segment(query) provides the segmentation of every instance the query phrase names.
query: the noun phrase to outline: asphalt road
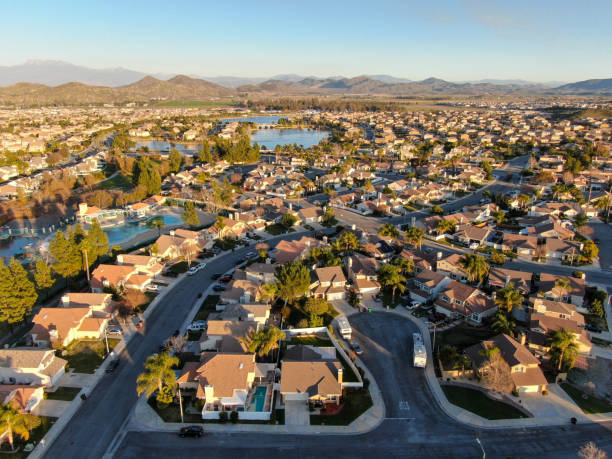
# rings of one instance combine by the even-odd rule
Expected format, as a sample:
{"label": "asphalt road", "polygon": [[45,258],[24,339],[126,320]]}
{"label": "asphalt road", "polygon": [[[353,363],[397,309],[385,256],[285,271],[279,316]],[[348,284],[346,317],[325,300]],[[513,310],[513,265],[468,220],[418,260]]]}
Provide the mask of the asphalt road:
{"label": "asphalt road", "polygon": [[[253,247],[238,250],[210,263],[194,276],[185,276],[158,305],[147,320],[145,330],[133,337],[126,349],[120,355],[121,363],[114,373],[105,375],[45,454],[49,458],[98,458],[102,457],[132,410],[137,400],[136,389],[136,378],[143,370],[143,364],[148,356],[158,351],[159,345],[184,323],[200,292],[205,291],[212,282],[210,278],[213,273],[227,271]],[[283,235],[268,241],[290,240],[302,237],[304,233]]]}
{"label": "asphalt road", "polygon": [[210,457],[253,458],[321,458],[378,458],[382,457],[421,458],[472,458],[485,457],[475,439],[480,436],[487,458],[525,457],[550,458],[575,457],[579,447],[587,441],[594,441],[600,447],[612,452],[612,423],[605,425],[582,425],[548,428],[512,429],[497,431],[478,431],[455,422],[441,411],[428,389],[423,371],[412,367],[412,350],[411,333],[417,329],[409,320],[395,315],[380,312],[350,316],[354,336],[364,350],[362,358],[376,379],[385,402],[387,417],[376,429],[366,434],[343,437],[336,435],[318,435],[314,436],[255,434],[210,434],[201,439],[181,439],[176,434],[156,432],[129,432],[116,450],[115,458],[199,456],[205,454]]}

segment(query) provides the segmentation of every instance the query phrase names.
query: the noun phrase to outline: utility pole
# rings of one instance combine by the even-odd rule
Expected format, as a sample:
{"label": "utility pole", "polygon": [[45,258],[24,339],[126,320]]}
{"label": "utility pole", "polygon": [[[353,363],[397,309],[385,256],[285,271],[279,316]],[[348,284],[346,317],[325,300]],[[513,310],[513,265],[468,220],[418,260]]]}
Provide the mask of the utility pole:
{"label": "utility pole", "polygon": [[84,262],[85,266],[84,267],[86,274],[88,284],[91,289],[90,277],[88,259],[88,254],[86,249],[84,247],[83,252],[84,258]]}
{"label": "utility pole", "polygon": [[105,338],[106,352],[107,356],[110,353],[109,348],[108,342],[107,331],[105,327],[104,334]]}
{"label": "utility pole", "polygon": [[182,398],[180,386],[178,390],[179,401],[180,413],[181,419],[181,423],[184,423],[184,418],[182,402]]}

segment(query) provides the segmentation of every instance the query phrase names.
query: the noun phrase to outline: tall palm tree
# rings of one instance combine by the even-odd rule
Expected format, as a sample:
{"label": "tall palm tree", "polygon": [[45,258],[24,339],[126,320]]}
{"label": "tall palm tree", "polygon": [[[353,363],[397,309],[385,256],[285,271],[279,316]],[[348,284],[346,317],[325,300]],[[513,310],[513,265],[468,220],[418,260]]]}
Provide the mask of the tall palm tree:
{"label": "tall palm tree", "polygon": [[612,205],[612,200],[609,195],[606,194],[597,200],[595,204],[602,212],[606,211],[606,220],[610,219],[609,218],[609,212],[610,208]]}
{"label": "tall palm tree", "polygon": [[572,368],[578,351],[578,347],[574,333],[570,329],[560,328],[552,333],[550,340],[550,352],[551,360],[555,365],[559,373],[565,366],[567,370]]}
{"label": "tall palm tree", "polygon": [[397,266],[400,270],[401,274],[405,276],[407,274],[414,271],[414,261],[408,258],[399,257],[395,257],[392,261],[391,263],[395,266]]}
{"label": "tall palm tree", "polygon": [[260,296],[261,300],[262,299],[268,303],[273,299],[275,298],[278,291],[278,286],[274,283],[267,283],[262,285],[259,292]]}
{"label": "tall palm tree", "polygon": [[158,236],[161,236],[161,227],[162,229],[165,225],[165,223],[162,218],[157,218],[152,221],[151,220],[150,226],[155,229],[158,229]]}
{"label": "tall palm tree", "polygon": [[14,435],[17,435],[27,442],[30,436],[30,432],[41,424],[41,420],[39,417],[26,413],[22,413],[18,411],[10,405],[4,405],[0,407],[0,428],[2,432],[6,432],[11,449],[14,449]]}
{"label": "tall palm tree", "polygon": [[463,269],[467,272],[469,280],[473,282],[477,280],[480,284],[489,272],[490,267],[483,256],[478,255],[474,254],[465,254],[458,260]]}
{"label": "tall palm tree", "polygon": [[407,241],[414,246],[421,247],[424,236],[424,232],[423,228],[410,226],[406,229],[405,236]]}
{"label": "tall palm tree", "polygon": [[456,227],[456,222],[452,220],[442,219],[440,220],[439,220],[436,226],[437,231],[444,234],[445,233],[449,233],[454,232],[454,231]]}
{"label": "tall palm tree", "polygon": [[496,314],[492,323],[491,326],[494,330],[500,333],[504,333],[510,336],[514,336],[514,331],[516,327],[516,323],[503,311],[499,310]]}
{"label": "tall palm tree", "polygon": [[497,292],[495,302],[501,310],[508,314],[515,308],[522,309],[523,297],[519,291],[514,288],[514,283],[510,282],[508,285],[501,289]]}
{"label": "tall palm tree", "polygon": [[240,338],[241,343],[245,344],[247,352],[257,353],[259,357],[267,356],[272,350],[278,347],[280,341],[286,338],[286,334],[278,328],[274,326],[272,326],[258,331],[252,331],[246,338]]}
{"label": "tall palm tree", "polygon": [[406,279],[401,273],[399,267],[389,264],[381,266],[378,272],[378,280],[381,285],[385,288],[392,290],[392,297],[395,297],[396,290],[399,290],[402,294],[405,290]]}
{"label": "tall palm tree", "polygon": [[174,387],[176,383],[175,380],[175,374],[171,367],[178,365],[179,361],[178,357],[172,356],[168,352],[163,352],[157,355],[153,355],[148,357],[144,365],[145,371],[138,376],[137,381],[137,394],[140,396],[143,392],[148,398],[156,391],[161,391],[164,386]]}

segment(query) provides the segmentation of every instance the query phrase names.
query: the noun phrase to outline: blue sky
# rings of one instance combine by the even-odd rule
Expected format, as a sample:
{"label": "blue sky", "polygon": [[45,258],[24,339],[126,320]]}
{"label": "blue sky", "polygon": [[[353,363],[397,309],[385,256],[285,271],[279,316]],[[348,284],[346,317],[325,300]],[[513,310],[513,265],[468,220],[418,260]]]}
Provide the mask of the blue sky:
{"label": "blue sky", "polygon": [[374,74],[385,74],[417,80],[432,76],[454,81],[489,78],[567,81],[612,77],[612,1],[518,0],[411,1],[359,0],[294,1],[289,0],[141,1],[41,1],[3,2],[0,32],[0,65],[16,65],[30,59],[60,60],[96,68],[121,67],[148,72],[197,74],[201,75],[268,76],[283,73],[320,76]]}

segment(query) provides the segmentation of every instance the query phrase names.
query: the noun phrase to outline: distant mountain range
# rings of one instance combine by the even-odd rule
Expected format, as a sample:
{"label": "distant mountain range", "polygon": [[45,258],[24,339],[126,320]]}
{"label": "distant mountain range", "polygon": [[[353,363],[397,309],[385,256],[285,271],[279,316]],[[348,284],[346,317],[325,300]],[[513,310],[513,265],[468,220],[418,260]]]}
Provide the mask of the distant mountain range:
{"label": "distant mountain range", "polygon": [[450,82],[435,78],[416,81],[384,75],[367,75],[350,78],[339,76],[324,78],[291,74],[278,75],[270,79],[260,78],[222,77],[204,78],[182,75],[150,75],[122,68],[108,69],[93,69],[57,61],[29,61],[22,65],[0,67],[0,87],[0,103],[26,105],[141,102],[160,100],[198,101],[241,96],[328,95],[376,95],[405,96],[424,95],[428,96],[453,95],[511,95],[528,94],[551,95],[597,95],[612,96],[612,78],[588,80],[555,86],[559,82],[535,83],[522,80],[482,80],[470,82]]}

